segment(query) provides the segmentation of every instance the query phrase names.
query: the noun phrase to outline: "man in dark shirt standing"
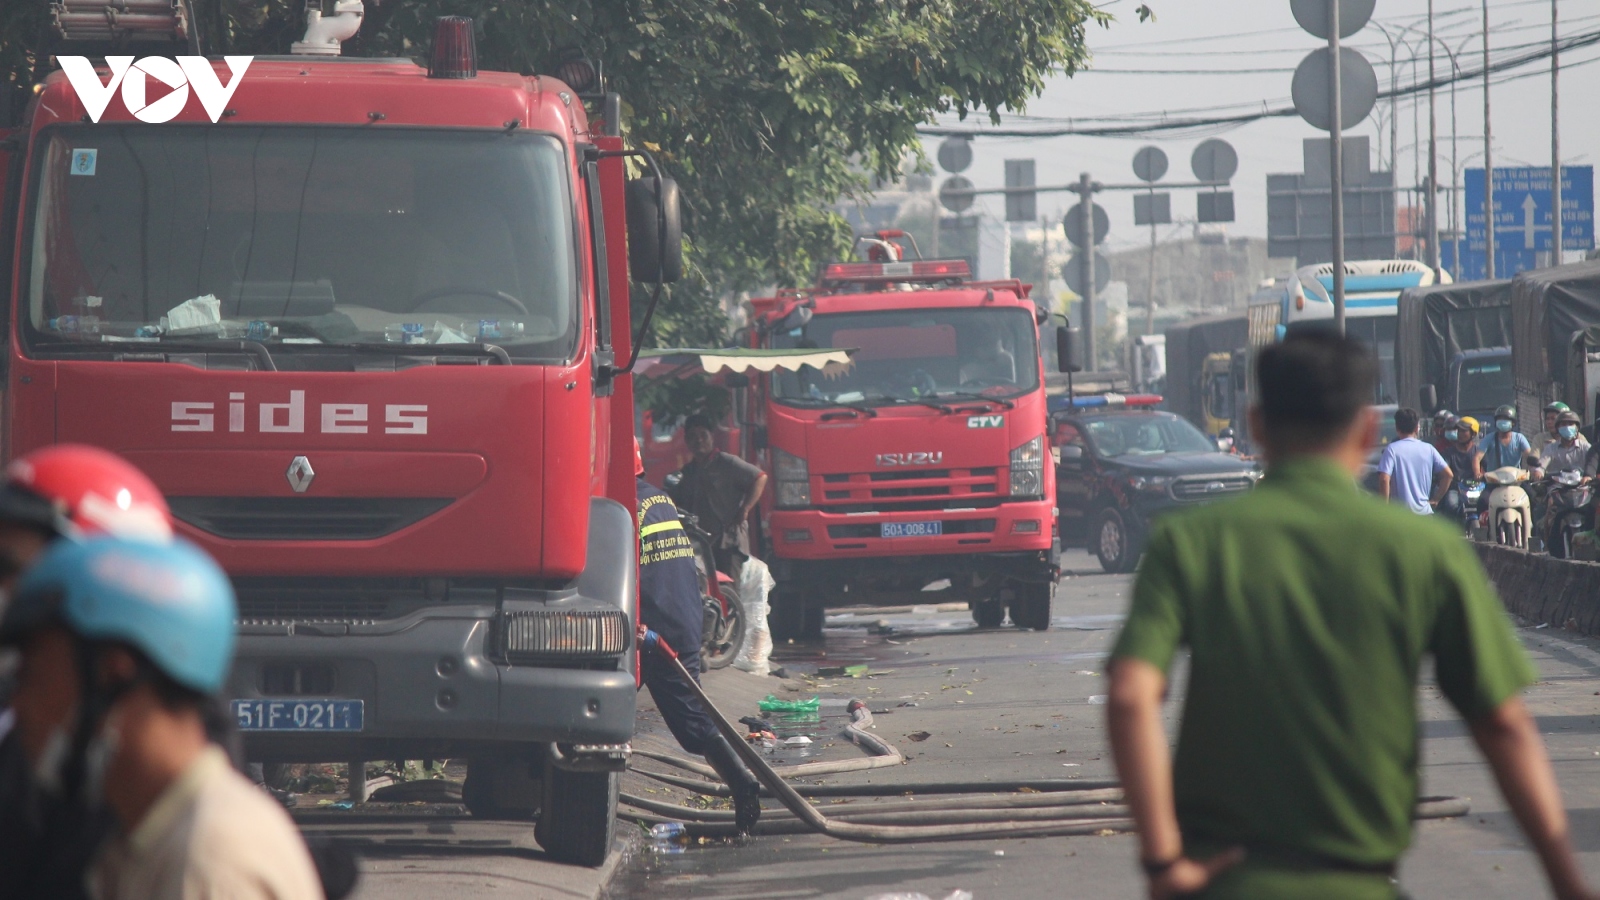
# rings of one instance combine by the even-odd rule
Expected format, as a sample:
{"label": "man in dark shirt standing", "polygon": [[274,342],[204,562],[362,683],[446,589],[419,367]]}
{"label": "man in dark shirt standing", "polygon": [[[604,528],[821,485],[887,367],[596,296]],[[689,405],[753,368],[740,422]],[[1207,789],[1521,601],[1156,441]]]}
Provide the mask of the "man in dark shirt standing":
{"label": "man in dark shirt standing", "polygon": [[686,419],[683,431],[685,442],[693,457],[681,470],[681,481],[669,491],[677,506],[698,517],[700,526],[713,536],[713,551],[718,569],[737,579],[750,552],[747,521],[765,489],[768,478],[760,469],[736,456],[716,449],[712,437],[713,424],[707,415],[695,414]]}
{"label": "man in dark shirt standing", "polygon": [[[638,500],[640,621],[646,628],[664,638],[678,655],[685,669],[698,679],[702,669],[700,654],[704,625],[701,594],[693,544],[682,526],[677,509],[669,497],[644,480],[642,459],[636,442],[635,455]],[[641,678],[673,736],[688,753],[702,754],[733,791],[737,828],[747,834],[760,817],[760,785],[742,763],[676,668],[656,653],[647,651],[641,656]]]}

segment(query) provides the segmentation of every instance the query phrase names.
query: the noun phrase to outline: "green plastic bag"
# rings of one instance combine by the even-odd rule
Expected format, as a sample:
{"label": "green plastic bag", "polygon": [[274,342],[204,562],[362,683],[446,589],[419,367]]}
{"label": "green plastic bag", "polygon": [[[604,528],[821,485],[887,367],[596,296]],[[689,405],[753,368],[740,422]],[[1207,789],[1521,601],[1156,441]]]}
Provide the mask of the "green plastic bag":
{"label": "green plastic bag", "polygon": [[792,701],[782,700],[771,694],[759,702],[760,712],[767,713],[785,712],[790,713],[815,713],[819,710],[820,698],[815,696],[808,700],[798,700]]}

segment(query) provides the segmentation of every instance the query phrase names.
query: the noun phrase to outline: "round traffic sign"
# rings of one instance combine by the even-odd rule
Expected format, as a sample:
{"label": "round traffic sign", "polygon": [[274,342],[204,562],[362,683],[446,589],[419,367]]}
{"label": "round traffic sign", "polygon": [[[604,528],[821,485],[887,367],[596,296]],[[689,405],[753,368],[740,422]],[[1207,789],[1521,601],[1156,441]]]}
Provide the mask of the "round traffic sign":
{"label": "round traffic sign", "polygon": [[1146,146],[1137,151],[1133,159],[1133,170],[1137,178],[1146,182],[1156,182],[1164,176],[1168,169],[1168,159],[1166,155],[1160,148],[1153,146]]}
{"label": "round traffic sign", "polygon": [[[1074,246],[1082,248],[1091,244],[1086,235],[1084,206],[1081,202],[1070,209],[1065,216],[1064,223],[1067,238]],[[1097,245],[1104,241],[1109,231],[1109,216],[1099,204],[1093,204],[1093,245]]]}
{"label": "round traffic sign", "polygon": [[947,172],[958,173],[965,171],[971,164],[973,160],[971,139],[967,137],[952,136],[945,139],[940,145],[937,152],[937,158],[941,167]]}
{"label": "round traffic sign", "polygon": [[[1293,78],[1291,92],[1295,108],[1304,120],[1318,129],[1330,132],[1332,128],[1330,90],[1329,54],[1327,48],[1319,48],[1308,55],[1297,68]],[[1341,107],[1341,125],[1346,130],[1368,117],[1376,102],[1378,87],[1377,76],[1371,64],[1358,52],[1348,47],[1341,47],[1340,55]]]}
{"label": "round traffic sign", "polygon": [[966,211],[974,205],[975,197],[970,193],[974,188],[973,182],[961,175],[953,175],[944,181],[940,188],[939,195],[941,205],[947,209],[958,214]]}
{"label": "round traffic sign", "polygon": [[1191,169],[1197,179],[1208,182],[1225,182],[1231,179],[1237,171],[1238,161],[1237,153],[1229,143],[1221,139],[1213,138],[1203,142],[1196,147],[1191,156]]}
{"label": "round traffic sign", "polygon": [[[1330,0],[1291,0],[1291,10],[1297,22],[1304,30],[1321,39],[1329,39],[1329,22]],[[1366,25],[1373,14],[1376,0],[1339,0],[1340,39],[1352,36]]]}
{"label": "round traffic sign", "polygon": [[[1062,265],[1061,274],[1069,289],[1081,297],[1087,295],[1087,281],[1085,269],[1086,252],[1079,252]],[[1095,293],[1103,292],[1109,285],[1111,278],[1111,268],[1108,258],[1103,254],[1096,252],[1094,260],[1095,272]]]}

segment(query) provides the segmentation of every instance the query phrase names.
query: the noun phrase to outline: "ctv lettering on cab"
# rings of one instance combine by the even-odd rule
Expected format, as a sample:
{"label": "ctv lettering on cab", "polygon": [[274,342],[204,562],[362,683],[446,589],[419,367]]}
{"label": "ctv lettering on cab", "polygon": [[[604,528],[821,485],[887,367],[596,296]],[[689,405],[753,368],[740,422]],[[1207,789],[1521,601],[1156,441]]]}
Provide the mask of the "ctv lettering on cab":
{"label": "ctv lettering on cab", "polygon": [[[323,403],[315,410],[308,429],[306,394],[304,390],[291,390],[286,402],[258,402],[254,418],[250,416],[244,392],[231,392],[225,410],[226,432],[245,433],[253,422],[256,432],[296,434],[312,431],[327,434],[363,434],[374,433],[423,435],[428,433],[427,404],[388,404],[381,406],[383,421],[368,420],[372,405],[361,403]],[[214,402],[174,401],[171,405],[171,432],[214,432],[218,430],[218,411]]]}

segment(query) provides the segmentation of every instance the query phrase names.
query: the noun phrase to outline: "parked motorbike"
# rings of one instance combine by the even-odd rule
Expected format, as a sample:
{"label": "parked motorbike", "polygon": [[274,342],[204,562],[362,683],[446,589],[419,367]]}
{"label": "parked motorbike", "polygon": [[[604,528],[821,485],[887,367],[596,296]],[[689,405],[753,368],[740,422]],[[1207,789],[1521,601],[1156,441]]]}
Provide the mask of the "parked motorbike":
{"label": "parked motorbike", "polygon": [[1594,490],[1592,485],[1584,482],[1582,473],[1576,469],[1551,474],[1546,480],[1546,495],[1544,525],[1544,541],[1551,557],[1563,559],[1571,558],[1572,539],[1578,532],[1593,529],[1593,516]]}
{"label": "parked motorbike", "polygon": [[1529,495],[1523,484],[1529,476],[1527,470],[1514,466],[1506,466],[1485,473],[1489,494],[1485,524],[1488,531],[1499,544],[1526,550],[1531,530],[1531,505]]}
{"label": "parked motorbike", "polygon": [[699,526],[697,516],[679,511],[680,520],[694,548],[704,615],[702,658],[706,669],[721,669],[731,664],[742,649],[745,637],[746,625],[737,585],[731,577],[716,568],[712,551],[712,536]]}

